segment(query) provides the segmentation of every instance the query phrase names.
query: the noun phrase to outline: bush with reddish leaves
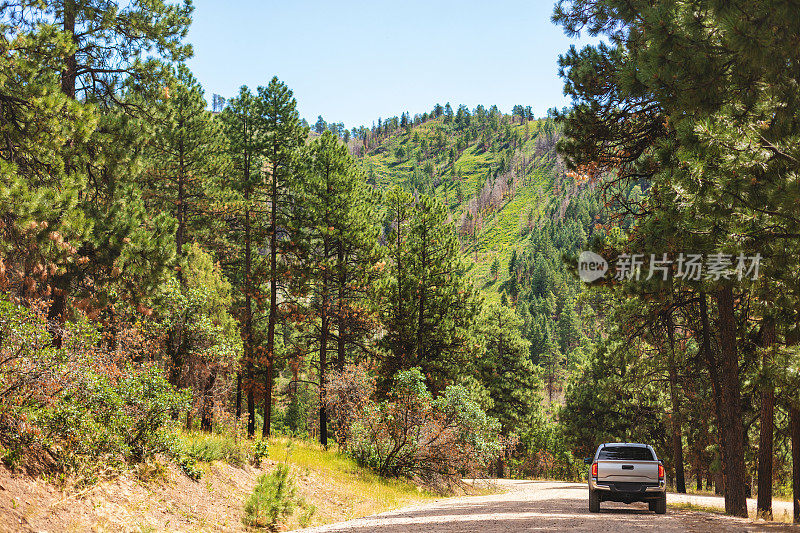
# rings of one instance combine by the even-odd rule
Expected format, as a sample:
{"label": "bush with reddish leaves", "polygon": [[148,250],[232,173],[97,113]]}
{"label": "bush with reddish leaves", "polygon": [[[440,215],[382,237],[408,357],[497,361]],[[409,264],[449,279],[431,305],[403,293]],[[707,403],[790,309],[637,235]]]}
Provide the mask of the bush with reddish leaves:
{"label": "bush with reddish leaves", "polygon": [[172,454],[175,442],[171,414],[187,408],[188,397],[174,389],[164,378],[161,368],[145,365],[134,365],[125,350],[102,350],[98,330],[84,319],[66,323],[61,346],[55,348],[44,313],[15,304],[0,295],[0,445],[22,459],[20,464],[31,470],[55,471],[78,475],[91,480],[100,468],[119,467],[125,463],[141,461],[158,453]]}
{"label": "bush with reddish leaves", "polygon": [[336,434],[340,444],[361,464],[384,476],[417,478],[429,484],[450,486],[465,476],[473,476],[483,471],[500,450],[498,422],[485,413],[464,387],[457,385],[448,386],[439,397],[434,398],[425,385],[424,378],[418,367],[397,373],[393,386],[386,399],[376,401],[374,382],[363,369],[350,369],[334,375],[328,382],[327,404],[334,420]]}

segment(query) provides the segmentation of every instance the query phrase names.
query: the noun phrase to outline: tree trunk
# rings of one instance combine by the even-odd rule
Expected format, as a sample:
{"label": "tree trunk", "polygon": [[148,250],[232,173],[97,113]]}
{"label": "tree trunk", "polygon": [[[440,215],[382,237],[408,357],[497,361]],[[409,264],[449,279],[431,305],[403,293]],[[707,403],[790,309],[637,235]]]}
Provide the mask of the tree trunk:
{"label": "tree trunk", "polygon": [[720,472],[713,474],[714,495],[724,495],[724,487],[725,483],[724,478],[724,474],[721,470]]}
{"label": "tree trunk", "polygon": [[271,430],[271,409],[272,403],[274,362],[274,358],[268,358],[267,361],[265,379],[264,404],[263,408],[264,414],[262,428],[262,438],[265,439],[269,438]]}
{"label": "tree trunk", "polygon": [[67,289],[59,287],[61,279],[54,281],[54,285],[59,288],[53,289],[53,296],[48,311],[48,327],[50,331],[53,346],[56,348],[61,348],[63,344],[63,331],[66,318]]}
{"label": "tree trunk", "polygon": [[[410,339],[405,328],[405,304],[403,296],[404,272],[405,265],[402,260],[402,237],[403,221],[402,217],[403,213],[399,202],[395,207],[396,238],[395,240],[394,261],[397,280],[396,287],[396,305],[393,319],[395,323],[399,325],[398,332],[398,338],[405,340]],[[406,359],[411,355],[410,350],[406,349],[408,343],[403,341],[401,352],[390,355],[387,359],[386,371],[384,372],[385,376],[392,376],[400,369],[406,368]],[[387,392],[389,387],[389,379],[382,379],[379,385],[379,391],[382,395]]]}
{"label": "tree trunk", "polygon": [[[327,348],[329,332],[329,315],[328,311],[329,301],[329,294],[328,271],[324,270],[322,275],[321,314],[319,360],[319,430],[320,443],[327,448],[328,441],[327,428],[327,414],[325,406],[325,385],[327,361]],[[324,244],[324,258],[328,257],[329,246],[326,238]]]}
{"label": "tree trunk", "polygon": [[419,285],[419,293],[417,314],[418,320],[417,328],[416,359],[417,364],[425,360],[425,344],[426,339],[424,335],[425,325],[425,315],[426,299],[428,288],[426,276],[428,259],[427,254],[428,250],[427,233],[427,220],[422,224],[421,247],[420,262],[422,274],[422,278]]}
{"label": "tree trunk", "polygon": [[242,376],[241,371],[237,371],[236,376],[236,398],[235,400],[236,404],[235,409],[236,417],[236,421],[238,425],[238,423],[241,417],[242,387]]}
{"label": "tree trunk", "polygon": [[673,458],[675,473],[676,489],[678,493],[686,493],[684,463],[682,431],[682,423],[680,401],[678,389],[678,378],[675,357],[674,325],[671,315],[666,318],[670,345],[670,349],[668,362],[669,366],[669,374],[670,392],[672,407],[672,436]]}
{"label": "tree trunk", "polygon": [[703,491],[703,479],[707,476],[708,466],[706,459],[705,451],[708,441],[708,424],[706,419],[703,419],[700,437],[695,444],[697,451],[697,468],[696,472],[697,480],[697,491]]}
{"label": "tree trunk", "polygon": [[245,386],[247,394],[247,405],[248,415],[247,434],[249,438],[253,438],[255,430],[255,413],[254,380],[254,376],[252,358],[252,353],[246,356],[248,359]]}
{"label": "tree trunk", "polygon": [[[74,99],[76,95],[77,62],[75,53],[71,53],[65,60],[65,67],[61,75],[61,86],[62,92],[70,98]],[[65,0],[63,4],[63,30],[66,35],[71,36],[71,41],[77,46],[75,35],[76,15],[76,8],[74,0]]]}
{"label": "tree trunk", "polygon": [[344,308],[345,292],[345,286],[347,281],[346,270],[346,266],[344,263],[344,257],[343,246],[340,240],[337,249],[337,262],[340,270],[337,307],[338,321],[337,329],[338,331],[336,368],[339,372],[343,371],[345,366],[346,350],[346,320]]}
{"label": "tree trunk", "polygon": [[245,164],[245,178],[247,185],[244,192],[245,200],[245,277],[244,281],[245,289],[244,329],[243,333],[244,341],[244,354],[246,364],[245,381],[245,387],[247,395],[247,407],[248,413],[247,434],[249,438],[253,438],[255,431],[255,410],[254,385],[254,350],[252,296],[252,244],[250,208],[249,204],[251,193],[249,170],[249,164]]}
{"label": "tree trunk", "polygon": [[271,423],[272,369],[274,364],[275,348],[275,331],[277,320],[277,261],[278,257],[277,242],[277,223],[279,195],[277,168],[277,148],[273,145],[273,151],[271,172],[272,184],[270,199],[270,223],[269,227],[270,249],[270,301],[267,332],[267,359],[268,375],[266,380],[269,391],[265,393],[265,398],[270,397],[270,402],[264,404],[264,429],[263,433],[265,438],[271,434]]}
{"label": "tree trunk", "polygon": [[167,341],[167,351],[170,362],[170,366],[168,380],[174,387],[179,388],[181,384],[182,377],[184,348],[183,343],[183,326],[185,321],[182,313],[175,322],[169,329]]}
{"label": "tree trunk", "polygon": [[773,445],[774,431],[774,386],[771,376],[772,354],[773,347],[776,341],[775,322],[772,317],[765,317],[762,328],[762,345],[764,349],[762,362],[763,386],[761,393],[761,403],[760,430],[758,456],[758,464],[757,513],[764,518],[770,520],[772,519]]}
{"label": "tree trunk", "polygon": [[800,405],[793,401],[790,406],[790,426],[792,465],[793,508],[793,523],[800,523]]}
{"label": "tree trunk", "polygon": [[[709,374],[709,378],[711,382],[714,401],[714,409],[717,422],[717,441],[722,465],[724,465],[726,460],[725,455],[725,450],[722,444],[722,408],[721,387],[717,364],[716,357],[711,348],[710,336],[711,336],[708,314],[706,294],[699,291],[700,313],[702,330],[701,343],[703,354]],[[719,475],[714,475],[715,494],[722,494],[721,487],[724,483],[725,472],[723,467]]]}
{"label": "tree trunk", "polygon": [[718,290],[715,295],[719,313],[721,389],[722,406],[720,410],[722,415],[721,422],[722,447],[725,451],[723,465],[725,476],[725,505],[727,514],[742,517],[747,517],[744,451],[744,431],[742,418],[738,352],[737,347],[737,326],[734,311],[734,301],[731,287],[727,286]]}
{"label": "tree trunk", "polygon": [[[183,138],[180,139],[179,146],[178,188],[177,207],[177,217],[178,226],[176,232],[176,257],[182,257],[183,251],[183,245],[185,242],[187,219],[185,183],[185,169],[184,154],[185,150]],[[178,270],[178,278],[183,279],[182,271]]]}
{"label": "tree trunk", "polygon": [[[52,284],[53,288],[52,298],[48,312],[48,327],[50,331],[53,346],[61,349],[63,342],[63,327],[66,321],[66,308],[69,285],[69,278],[57,275]],[[74,99],[76,82],[77,68],[76,57],[74,53],[65,58],[65,67],[61,74],[61,90],[68,97]],[[74,0],[64,0],[63,9],[63,30],[65,34],[71,37],[71,41],[77,45],[75,33],[76,27],[76,8]],[[67,163],[68,168],[72,166]],[[70,140],[70,144],[74,141]]]}
{"label": "tree trunk", "polygon": [[496,463],[496,476],[501,479],[506,477],[505,472],[505,464],[503,454],[498,456]]}
{"label": "tree trunk", "polygon": [[214,400],[212,392],[217,378],[217,371],[215,368],[211,373],[204,389],[202,401],[201,420],[201,430],[208,432],[212,432],[213,426],[213,418]]}

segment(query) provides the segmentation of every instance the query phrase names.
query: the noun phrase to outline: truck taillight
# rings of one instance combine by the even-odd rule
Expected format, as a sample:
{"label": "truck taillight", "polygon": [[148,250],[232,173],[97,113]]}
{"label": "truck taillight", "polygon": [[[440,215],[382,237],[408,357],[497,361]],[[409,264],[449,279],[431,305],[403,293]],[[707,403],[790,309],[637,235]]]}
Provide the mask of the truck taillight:
{"label": "truck taillight", "polygon": [[598,475],[598,465],[596,462],[592,464],[591,471],[591,475],[596,478]]}
{"label": "truck taillight", "polygon": [[665,470],[663,466],[664,465],[659,464],[658,467],[658,474],[659,480],[663,480],[665,476]]}

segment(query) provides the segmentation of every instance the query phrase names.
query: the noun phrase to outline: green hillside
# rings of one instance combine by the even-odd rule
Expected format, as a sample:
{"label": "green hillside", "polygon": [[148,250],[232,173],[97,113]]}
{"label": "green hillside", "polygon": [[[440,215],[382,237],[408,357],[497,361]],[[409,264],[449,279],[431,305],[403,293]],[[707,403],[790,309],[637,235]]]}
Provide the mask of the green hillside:
{"label": "green hillside", "polygon": [[[508,261],[512,249],[519,249],[528,236],[528,228],[535,223],[552,196],[559,171],[554,151],[556,135],[552,119],[529,119],[522,116],[502,114],[494,106],[488,111],[480,107],[471,112],[462,107],[456,114],[443,113],[409,119],[389,119],[380,127],[350,141],[350,148],[358,157],[367,179],[379,189],[394,185],[434,195],[445,203],[458,230],[463,252],[473,281],[491,300],[499,298],[498,288],[508,276]],[[497,279],[493,276],[491,266],[496,257],[499,264]]]}

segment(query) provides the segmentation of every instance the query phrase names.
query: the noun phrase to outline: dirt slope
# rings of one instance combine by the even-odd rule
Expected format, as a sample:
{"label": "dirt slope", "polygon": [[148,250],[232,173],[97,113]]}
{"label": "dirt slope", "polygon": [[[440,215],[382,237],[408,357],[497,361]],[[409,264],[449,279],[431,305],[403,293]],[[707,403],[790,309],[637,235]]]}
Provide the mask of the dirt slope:
{"label": "dirt slope", "polygon": [[[0,464],[0,532],[179,532],[235,532],[246,531],[241,522],[245,500],[251,493],[259,475],[276,467],[276,460],[262,460],[261,469],[246,465],[240,468],[221,462],[197,464],[205,473],[198,482],[192,481],[174,466],[148,466],[101,482],[86,489],[61,491],[45,480],[10,472]],[[287,457],[298,492],[315,509],[310,524],[324,524],[338,522],[430,499],[414,485],[382,480],[358,467],[350,460],[332,452],[325,452],[307,443],[295,443],[293,455]],[[271,453],[277,457],[285,452],[285,442],[278,440],[271,444]],[[296,511],[282,529],[299,527],[301,511]]]}
{"label": "dirt slope", "polygon": [[174,467],[155,472],[145,472],[140,476],[130,473],[109,481],[102,482],[86,490],[62,492],[44,481],[21,475],[14,475],[0,466],[0,531],[94,532],[205,531],[244,531],[241,521],[242,502],[255,484],[255,479],[261,471],[252,467],[236,468],[222,462],[205,466],[206,473],[199,482],[193,482]]}

